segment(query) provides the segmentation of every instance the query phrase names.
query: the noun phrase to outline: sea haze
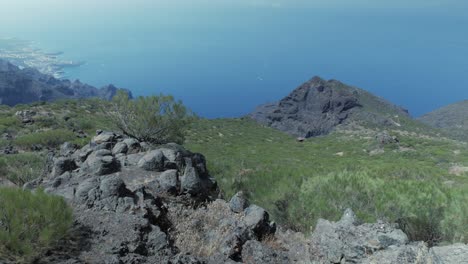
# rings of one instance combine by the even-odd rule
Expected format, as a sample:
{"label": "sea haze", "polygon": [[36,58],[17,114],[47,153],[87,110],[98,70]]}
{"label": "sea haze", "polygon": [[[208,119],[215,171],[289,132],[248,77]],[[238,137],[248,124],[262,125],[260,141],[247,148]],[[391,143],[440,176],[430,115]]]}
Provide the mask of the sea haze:
{"label": "sea haze", "polygon": [[443,105],[468,98],[468,17],[464,10],[404,9],[298,9],[276,8],[200,9],[167,9],[112,11],[91,11],[73,15],[69,13],[53,15],[46,20],[23,20],[10,27],[0,26],[0,35],[37,41],[39,47],[52,51],[65,51],[64,58],[87,61],[87,65],[67,70],[67,76],[98,86],[110,83],[130,89],[137,95],[172,94],[183,101],[198,114],[205,117],[232,117],[244,115],[251,111],[256,105],[277,100],[314,75],[336,79],[363,88],[409,109],[415,117]]}

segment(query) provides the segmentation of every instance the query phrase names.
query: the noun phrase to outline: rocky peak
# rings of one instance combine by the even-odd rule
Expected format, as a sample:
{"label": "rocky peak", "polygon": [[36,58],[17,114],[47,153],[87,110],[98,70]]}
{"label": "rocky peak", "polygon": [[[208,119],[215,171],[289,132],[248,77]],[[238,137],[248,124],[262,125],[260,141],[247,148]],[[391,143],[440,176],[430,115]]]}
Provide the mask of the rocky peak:
{"label": "rocky peak", "polygon": [[261,123],[286,132],[299,137],[311,137],[329,133],[333,128],[342,123],[348,118],[353,109],[361,107],[357,96],[352,90],[340,88],[340,83],[336,81],[326,81],[317,76],[303,84],[277,103],[260,106],[249,116]]}
{"label": "rocky peak", "polygon": [[272,127],[298,137],[302,137],[306,138],[328,134],[335,129],[338,125],[350,123],[352,121],[360,121],[387,124],[395,123],[388,121],[389,117],[397,113],[407,117],[407,113],[402,109],[391,104],[360,89],[346,85],[336,80],[325,80],[317,76],[292,91],[289,95],[277,102],[260,106],[256,109],[249,116],[261,124]]}

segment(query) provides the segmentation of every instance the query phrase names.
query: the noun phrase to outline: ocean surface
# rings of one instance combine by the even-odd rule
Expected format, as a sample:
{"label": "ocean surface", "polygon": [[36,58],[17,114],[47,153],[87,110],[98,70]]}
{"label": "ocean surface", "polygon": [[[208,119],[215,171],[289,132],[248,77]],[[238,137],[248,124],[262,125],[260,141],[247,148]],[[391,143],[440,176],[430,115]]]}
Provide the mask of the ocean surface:
{"label": "ocean surface", "polygon": [[172,94],[201,116],[208,117],[235,117],[247,114],[257,105],[280,99],[302,83],[316,75],[329,79],[337,79],[372,92],[410,110],[415,117],[444,105],[468,98],[468,12],[464,10],[408,9],[383,10],[379,9],[349,10],[327,9],[250,8],[246,9],[215,9],[177,10],[173,9],[110,11],[69,12],[48,15],[47,19],[18,19],[17,24],[0,24],[0,36],[20,38],[37,42],[38,47],[48,51],[64,51],[62,58],[88,62],[81,67],[67,70],[67,77],[100,86],[110,83],[132,90],[135,95]]}

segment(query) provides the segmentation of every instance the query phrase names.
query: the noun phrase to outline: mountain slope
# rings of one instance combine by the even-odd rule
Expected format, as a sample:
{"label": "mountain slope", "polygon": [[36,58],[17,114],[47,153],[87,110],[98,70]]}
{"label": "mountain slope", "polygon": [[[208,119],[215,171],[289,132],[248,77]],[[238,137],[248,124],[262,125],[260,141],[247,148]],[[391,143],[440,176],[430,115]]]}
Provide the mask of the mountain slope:
{"label": "mountain slope", "polygon": [[398,107],[383,99],[373,95],[361,89],[347,85],[335,80],[327,81],[315,76],[313,79],[303,84],[288,95],[288,96],[277,102],[260,106],[256,109],[249,116],[260,123],[280,130],[295,136],[306,137],[306,138],[328,134],[332,131],[339,125],[344,125],[353,123],[377,125],[382,126],[397,127],[401,126],[400,118],[408,122],[409,116],[407,110]]}
{"label": "mountain slope", "polygon": [[[97,97],[108,100],[114,96],[119,89],[112,85],[106,86],[100,89],[77,81],[72,82],[68,80],[63,80],[57,79],[49,75],[42,74],[38,70],[30,68],[22,69],[4,60],[0,60],[0,103],[12,106],[18,104],[24,104],[39,101],[51,101],[63,98],[70,98],[74,99],[81,98]],[[126,91],[130,94],[130,91]]]}
{"label": "mountain slope", "polygon": [[441,129],[447,133],[457,138],[464,139],[468,138],[467,134],[468,130],[468,99],[457,103],[446,106],[424,115],[418,119],[420,121],[430,126]]}

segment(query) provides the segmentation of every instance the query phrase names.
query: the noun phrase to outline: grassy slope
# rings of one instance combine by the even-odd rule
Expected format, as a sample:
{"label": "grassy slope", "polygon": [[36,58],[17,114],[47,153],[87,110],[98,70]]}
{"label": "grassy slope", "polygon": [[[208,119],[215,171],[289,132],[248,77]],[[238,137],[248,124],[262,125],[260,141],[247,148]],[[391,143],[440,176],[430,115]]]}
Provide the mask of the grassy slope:
{"label": "grassy slope", "polygon": [[[90,141],[90,136],[86,138],[78,138],[72,130],[82,130],[89,135],[93,135],[97,128],[104,129],[110,127],[109,121],[99,112],[102,102],[93,100],[73,101],[64,100],[55,103],[24,105],[19,105],[15,107],[0,106],[0,135],[8,134],[14,137],[11,141],[4,138],[0,139],[0,147],[12,146],[19,150],[19,154],[9,155],[0,155],[0,177],[5,177],[19,185],[38,177],[42,174],[47,148],[56,148],[61,144],[66,141],[81,145],[85,144]],[[22,110],[32,110],[38,113],[42,113],[41,117],[35,118],[36,121],[32,124],[23,124],[18,117],[14,116],[16,112]],[[31,148],[41,147],[44,151],[31,151]]]}
{"label": "grassy slope", "polygon": [[[409,220],[412,229],[422,229],[431,228],[441,230],[464,230],[464,219],[468,214],[468,206],[459,205],[466,202],[468,197],[462,192],[468,188],[467,176],[454,176],[449,174],[449,169],[454,163],[468,165],[468,149],[465,143],[397,131],[391,133],[398,136],[401,142],[400,146],[392,145],[384,147],[385,153],[377,155],[369,155],[370,151],[380,148],[370,131],[348,133],[342,132],[323,137],[310,139],[304,143],[297,143],[294,138],[272,129],[260,126],[247,119],[220,119],[216,120],[201,120],[193,126],[186,144],[192,150],[206,154],[212,174],[217,178],[228,197],[240,190],[246,191],[251,197],[252,201],[268,209],[277,221],[299,230],[307,230],[315,225],[315,221],[320,217],[337,220],[346,207],[353,207],[363,219],[371,221],[377,218],[386,218],[391,221],[396,221],[406,217],[417,217]],[[439,232],[445,232],[440,239],[466,239],[450,235],[444,231]],[[432,221],[446,225],[427,227]],[[426,223],[413,223],[417,219],[423,219]],[[415,230],[416,239],[421,230]],[[456,223],[460,226],[449,226]],[[445,220],[451,217],[457,219]]]}
{"label": "grassy slope", "polygon": [[[370,155],[371,152],[381,148],[374,138],[377,128],[365,129],[358,126],[352,131],[341,131],[325,137],[314,138],[302,143],[285,134],[269,128],[263,127],[248,119],[226,119],[208,120],[200,119],[191,126],[185,146],[189,149],[206,155],[211,174],[216,177],[228,198],[240,189],[250,194],[252,201],[268,209],[275,220],[292,228],[305,231],[313,227],[318,217],[336,220],[346,207],[352,207],[363,220],[371,221],[381,217],[393,221],[402,220],[415,239],[438,239],[467,241],[468,197],[465,191],[468,187],[468,175],[453,176],[448,173],[452,165],[468,166],[468,148],[465,143],[446,139],[439,139],[433,131],[422,134],[426,127],[409,119],[399,120],[403,127],[389,133],[398,137],[402,143],[385,146],[384,154]],[[12,145],[20,149],[20,154],[0,156],[0,176],[7,176],[20,184],[26,180],[18,180],[18,175],[25,175],[14,168],[23,168],[29,172],[41,172],[41,161],[47,152],[30,152],[31,145],[40,144],[53,147],[65,141],[82,144],[90,139],[79,139],[70,132],[80,128],[92,136],[96,129],[110,128],[112,124],[99,112],[102,102],[85,100],[87,101],[68,101],[30,106],[5,107],[0,110],[0,132],[13,134],[16,138],[12,140],[3,140],[1,145]],[[53,113],[29,125],[20,124],[14,116],[15,111],[28,109]],[[423,237],[428,233],[435,233],[436,238]],[[39,175],[32,173],[28,179]]]}

